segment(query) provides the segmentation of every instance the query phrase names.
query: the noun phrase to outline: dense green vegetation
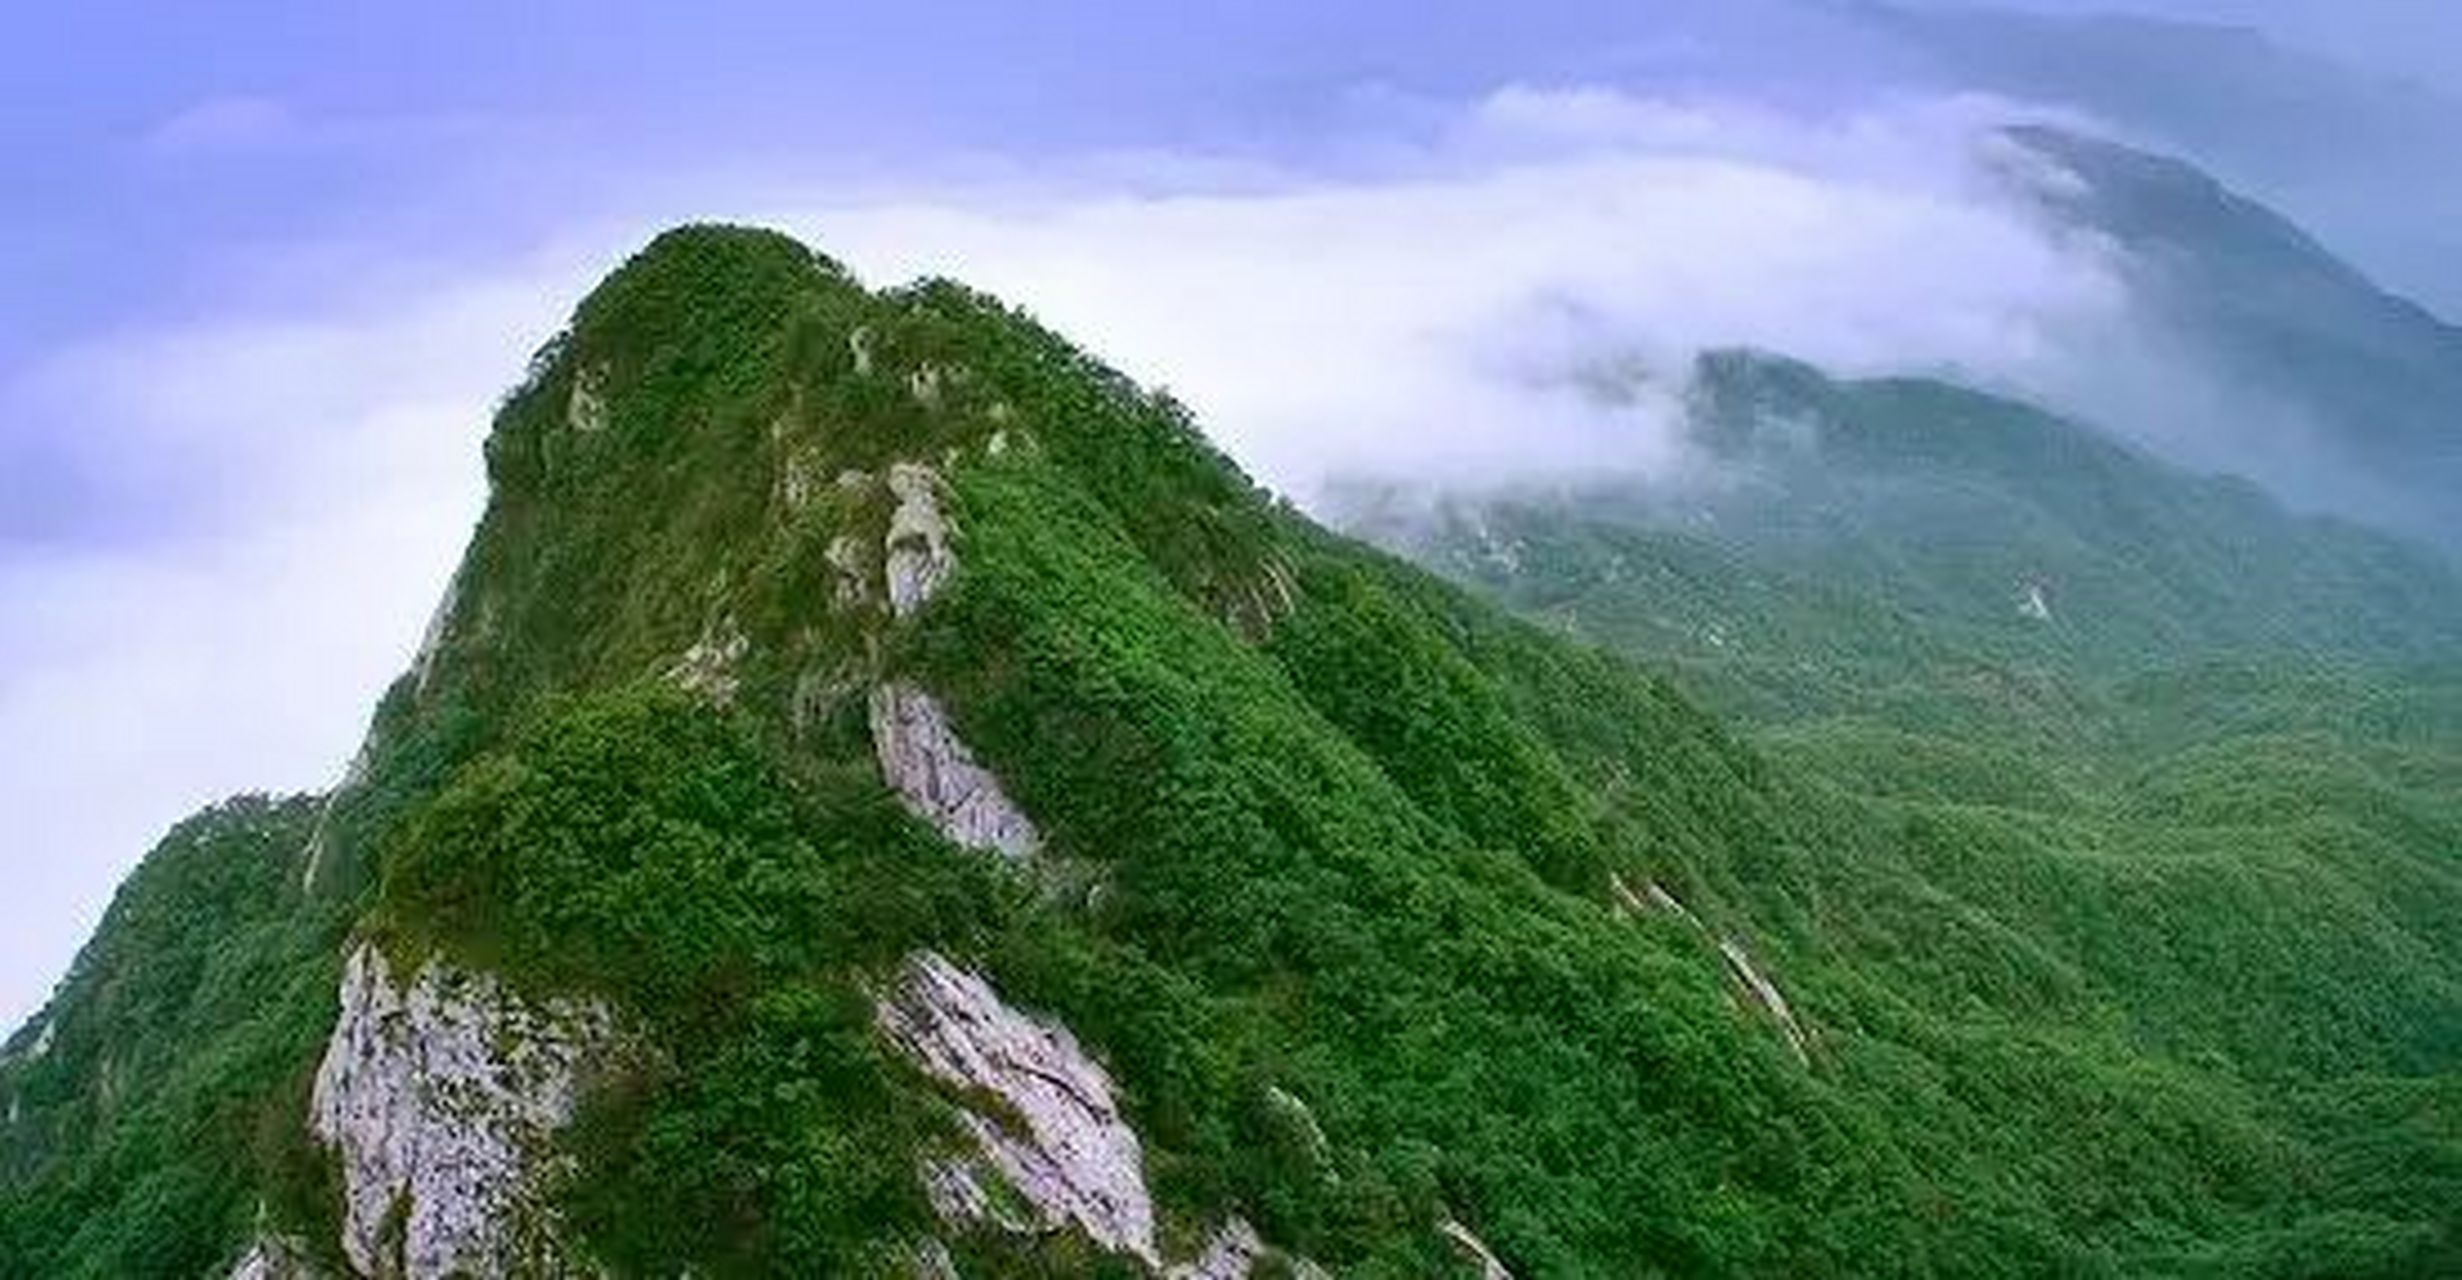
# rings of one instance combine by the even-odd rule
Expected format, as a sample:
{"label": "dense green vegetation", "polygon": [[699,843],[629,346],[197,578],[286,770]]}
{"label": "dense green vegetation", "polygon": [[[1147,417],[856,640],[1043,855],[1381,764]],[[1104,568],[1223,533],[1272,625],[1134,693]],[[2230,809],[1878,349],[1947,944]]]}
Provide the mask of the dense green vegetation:
{"label": "dense green vegetation", "polygon": [[405,827],[387,862],[380,929],[400,947],[443,946],[540,991],[584,991],[612,998],[662,1049],[602,1097],[578,1139],[596,1176],[583,1185],[576,1216],[610,1261],[659,1274],[674,1257],[699,1258],[721,1273],[835,1274],[892,1261],[887,1249],[923,1220],[921,1193],[906,1162],[884,1158],[934,1133],[916,1082],[897,1070],[874,1040],[860,975],[899,957],[916,939],[962,936],[971,920],[996,914],[988,867],[920,837],[879,794],[799,798],[743,733],[674,690],[650,686],[545,709],[503,749],[471,764]]}
{"label": "dense green vegetation", "polygon": [[[1924,381],[1836,383],[1798,365],[1737,354],[1705,366],[1697,438],[1729,483],[1678,492],[1637,484],[1414,510],[1396,493],[1362,493],[1352,512],[1366,527],[1558,626],[1677,670],[1680,684],[1741,720],[1786,773],[1862,814],[1930,894],[1943,895],[2003,960],[1921,958],[1923,927],[1890,920],[1867,885],[1827,931],[1859,978],[1983,984],[1986,1003],[2116,1020],[2134,1050],[2250,1096],[2281,1134],[2346,1176],[2355,1146],[2375,1160],[2367,1194],[2335,1197],[2302,1225],[2237,1235],[2164,1264],[2265,1272],[2425,1274],[2452,1267],[2458,1227],[2451,1197],[2462,1124],[2426,1118],[2462,1066],[2462,863],[2462,669],[2462,586],[2441,557],[2346,525],[2294,517],[2236,483],[2191,477],[2027,407]],[[2424,1109],[2363,1131],[2351,1117],[2397,1097]]]}
{"label": "dense green vegetation", "polygon": [[[1522,1274],[2417,1275],[2462,1263],[2462,923],[2462,679],[2395,665],[2450,654],[2456,604],[2414,554],[2348,530],[2298,524],[2240,490],[2173,491],[2103,445],[2036,440],[2032,420],[1959,399],[2002,443],[1979,458],[1912,455],[1930,391],[1802,386],[1858,404],[1873,490],[1838,466],[1826,525],[1716,543],[1667,533],[1623,505],[1493,509],[1417,548],[1514,604],[1675,670],[1673,682],[1307,522],[1246,482],[1180,411],[992,300],[943,282],[874,294],[782,236],[704,227],[669,233],[593,293],[503,406],[487,451],[494,491],[436,650],[377,709],[368,770],[330,805],[242,803],[183,828],[147,864],[56,1001],[53,1053],[0,1066],[27,1119],[0,1136],[0,1275],[210,1273],[256,1224],[330,1241],[335,1194],[299,1125],[346,935],[490,969],[524,992],[606,998],[631,1036],[568,1137],[582,1173],[565,1196],[576,1245],[623,1274],[898,1274],[935,1223],[913,1175],[917,1157],[959,1142],[946,1092],[885,1048],[871,996],[914,948],[943,950],[1075,1032],[1117,1079],[1176,1251],[1233,1211],[1336,1273],[1420,1277],[1461,1267],[1436,1224],[1466,1222]],[[1046,837],[1028,865],[954,849],[903,812],[877,778],[863,700],[884,677],[929,687]],[[960,570],[918,617],[837,590],[846,546],[877,547],[889,512],[878,474],[898,459],[938,468]],[[1072,1233],[1023,1242],[985,1226],[947,1241],[967,1276],[1134,1273]],[[1855,515],[1867,499],[1911,520],[2020,509],[2039,546],[1955,543]],[[1727,938],[1782,987],[1809,1035],[1802,1060],[1729,972]],[[2017,572],[2058,576],[2062,617],[2095,600],[2116,622],[2053,632],[2017,612]],[[2299,556],[2253,584],[2226,549],[2261,533]],[[724,687],[677,688],[692,649],[736,651]],[[1621,907],[1616,884],[1664,886],[1697,916]],[[1678,689],[1684,683],[1750,727],[1739,737]]]}
{"label": "dense green vegetation", "polygon": [[298,890],[299,852],[318,809],[315,799],[242,797],[198,814],[171,831],[121,890],[49,1009],[11,1041],[0,1075],[9,1119],[0,1140],[0,1276],[102,1277],[202,1275],[228,1264],[236,1242],[264,1208],[311,1226],[328,1211],[325,1162],[308,1148],[300,1125],[316,1055],[331,1027],[343,920],[304,904]]}

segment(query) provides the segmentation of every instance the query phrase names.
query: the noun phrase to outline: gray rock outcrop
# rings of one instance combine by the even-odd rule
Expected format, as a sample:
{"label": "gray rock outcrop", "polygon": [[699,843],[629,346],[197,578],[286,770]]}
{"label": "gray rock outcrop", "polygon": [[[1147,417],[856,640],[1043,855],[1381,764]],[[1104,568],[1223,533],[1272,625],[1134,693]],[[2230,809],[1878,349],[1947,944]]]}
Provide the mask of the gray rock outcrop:
{"label": "gray rock outcrop", "polygon": [[738,687],[737,666],[750,650],[749,641],[731,617],[721,617],[709,626],[704,632],[666,671],[666,678],[689,692],[696,693],[722,707],[731,704]]}
{"label": "gray rock outcrop", "polygon": [[325,1280],[325,1274],[293,1243],[273,1235],[260,1235],[234,1265],[226,1280]]}
{"label": "gray rock outcrop", "polygon": [[1487,1244],[1464,1224],[1455,1219],[1447,1218],[1440,1226],[1440,1231],[1459,1253],[1477,1269],[1482,1280],[1514,1280],[1513,1274],[1494,1253]]}
{"label": "gray rock outcrop", "polygon": [[[889,1040],[932,1076],[963,1096],[996,1098],[1003,1115],[990,1117],[975,1105],[962,1106],[958,1117],[974,1143],[972,1152],[926,1160],[920,1171],[928,1198],[944,1220],[958,1226],[985,1221],[1013,1234],[1036,1234],[1076,1227],[1099,1247],[1136,1259],[1166,1280],[1245,1280],[1263,1260],[1276,1257],[1302,1278],[1323,1277],[1321,1268],[1271,1247],[1247,1220],[1234,1216],[1221,1225],[1194,1259],[1166,1265],[1157,1242],[1157,1213],[1142,1172],[1142,1143],[1120,1111],[1110,1077],[1065,1027],[1012,1008],[980,977],[935,952],[910,956],[896,982],[875,1007],[878,1025]],[[995,1183],[1014,1195],[995,1195]]]}
{"label": "gray rock outcrop", "polygon": [[557,1246],[552,1194],[565,1163],[552,1153],[552,1136],[570,1119],[586,1070],[616,1045],[612,1018],[602,1006],[577,1000],[526,1003],[489,976],[432,959],[403,984],[380,949],[362,943],[348,960],[340,991],[341,1013],[314,1083],[310,1130],[338,1154],[344,1193],[343,1250],[356,1273],[386,1280],[436,1280],[459,1275],[562,1274],[575,1270]]}
{"label": "gray rock outcrop", "polygon": [[882,776],[910,810],[955,843],[970,848],[997,851],[1014,859],[1030,856],[1040,844],[1040,836],[1030,819],[1007,797],[995,775],[979,764],[958,736],[943,706],[927,692],[909,683],[892,681],[875,687],[868,702],[870,727]]}
{"label": "gray rock outcrop", "polygon": [[1774,1021],[1795,1057],[1807,1066],[1811,1064],[1806,1035],[1781,990],[1756,967],[1744,947],[1732,938],[1721,938],[1716,945],[1738,984]]}
{"label": "gray rock outcrop", "polygon": [[1805,1065],[1811,1065],[1808,1036],[1779,987],[1753,963],[1748,951],[1735,938],[1714,932],[1707,924],[1655,880],[1645,880],[1642,894],[1636,894],[1620,876],[1610,875],[1610,887],[1619,909],[1636,914],[1656,909],[1678,917],[1715,945],[1732,981],[1744,996],[1767,1013],[1796,1058]]}
{"label": "gray rock outcrop", "polygon": [[891,465],[886,482],[895,502],[885,537],[884,578],[892,613],[899,617],[908,617],[936,594],[954,571],[955,561],[950,545],[951,528],[939,505],[939,477],[927,466],[904,462]]}
{"label": "gray rock outcrop", "polygon": [[[979,1091],[999,1100],[1015,1126],[965,1108],[959,1115],[984,1161],[1035,1213],[1043,1230],[1075,1225],[1100,1247],[1159,1266],[1153,1205],[1143,1178],[1141,1143],[1119,1110],[1109,1075],[1065,1029],[1007,1006],[983,979],[933,952],[910,957],[896,985],[876,1006],[882,1032],[932,1076],[964,1092]],[[992,1203],[979,1181],[984,1172],[961,1163],[940,1170],[933,1198],[946,1214]]]}

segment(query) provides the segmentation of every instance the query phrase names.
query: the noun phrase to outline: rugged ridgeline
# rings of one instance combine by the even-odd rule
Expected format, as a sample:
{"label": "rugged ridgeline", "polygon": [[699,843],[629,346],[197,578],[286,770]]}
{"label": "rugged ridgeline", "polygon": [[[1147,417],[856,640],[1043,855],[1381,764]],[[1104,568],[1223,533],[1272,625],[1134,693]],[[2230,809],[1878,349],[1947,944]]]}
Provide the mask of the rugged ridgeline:
{"label": "rugged ridgeline", "polygon": [[[2053,876],[2010,890],[2009,919],[1952,874],[1997,857],[2005,830],[1923,825],[1741,746],[1663,683],[1280,509],[1209,448],[1181,413],[990,300],[944,283],[873,293],[784,237],[700,227],[665,235],[595,291],[503,406],[487,449],[493,498],[418,665],[388,694],[350,778],[321,801],[236,802],[177,831],[131,880],[87,954],[0,1065],[0,1273],[11,1275],[887,1274],[1168,1276],[2274,1272],[2398,1273],[2452,1259],[2457,1179],[2452,1062],[2457,1032],[2448,869],[2353,885],[2231,989],[2202,993],[2203,1022],[2164,1028],[2038,917],[2071,900]],[[2253,904],[2222,892],[2162,906],[2177,975],[2199,979],[2208,925]],[[2210,1028],[2252,1010],[2297,1021],[2278,1060],[2237,1061]],[[2285,982],[2318,962],[2320,983],[2372,966],[2341,1014]],[[2382,910],[2399,945],[2373,950],[2356,929]]]}

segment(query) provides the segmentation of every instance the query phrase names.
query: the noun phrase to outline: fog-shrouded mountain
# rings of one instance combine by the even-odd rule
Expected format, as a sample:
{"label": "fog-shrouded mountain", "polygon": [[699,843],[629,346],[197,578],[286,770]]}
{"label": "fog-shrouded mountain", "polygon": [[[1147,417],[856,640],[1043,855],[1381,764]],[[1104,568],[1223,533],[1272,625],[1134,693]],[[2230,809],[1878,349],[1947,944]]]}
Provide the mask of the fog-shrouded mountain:
{"label": "fog-shrouded mountain", "polygon": [[2454,546],[2462,542],[2462,330],[2376,285],[2285,218],[2181,161],[2065,129],[2036,125],[2010,129],[2007,136],[2041,162],[2024,187],[2057,226],[2094,235],[2113,247],[2147,325],[2124,339],[2138,363],[2206,371],[2211,384],[2191,394],[2116,387],[2083,397],[2091,406],[2125,413],[2166,445],[2203,467],[2253,477],[2297,500]]}
{"label": "fog-shrouded mountain", "polygon": [[0,1275],[1624,1276],[1657,1274],[2422,1275],[2462,1263],[2462,682],[2439,666],[2462,627],[2451,567],[2436,554],[2176,470],[2049,414],[1933,383],[1846,383],[1771,357],[1714,359],[1695,419],[1727,485],[1357,508],[1352,515],[1468,588],[1316,525],[1250,484],[1180,410],[998,302],[945,281],[876,292],[782,235],[699,226],[664,234],[590,294],[504,402],[485,447],[492,497],[418,660],[384,698],[349,777],[324,797],[237,799],[186,822],[146,859],[51,1002],[0,1056]]}
{"label": "fog-shrouded mountain", "polygon": [[2192,661],[2246,658],[2423,663],[2462,655],[2462,573],[2445,554],[2341,517],[2297,514],[2247,480],[2194,473],[2048,410],[1935,380],[1914,377],[1842,381],[1781,357],[1731,351],[1704,357],[1692,380],[1688,433],[1704,467],[1678,481],[1635,479],[1446,499],[1409,486],[1353,483],[1336,505],[1344,524],[1498,591],[1521,609],[1568,622],[1638,650],[1786,681],[1794,696],[1821,707],[1851,705],[1904,681],[1935,682],[1948,662],[2027,664],[2071,674],[2131,674]]}
{"label": "fog-shrouded mountain", "polygon": [[2452,269],[2458,244],[2449,214],[2462,191],[2444,160],[2462,105],[2455,97],[2453,12],[2440,4],[2385,0],[2361,8],[2266,3],[2262,0],[2146,0],[2128,5],[2080,5],[2049,0],[1981,4],[1857,1],[1839,7],[1869,32],[1901,43],[1908,79],[2072,108],[2157,150],[2191,156],[2314,229],[2378,278],[2450,315],[2462,306],[2462,281]]}

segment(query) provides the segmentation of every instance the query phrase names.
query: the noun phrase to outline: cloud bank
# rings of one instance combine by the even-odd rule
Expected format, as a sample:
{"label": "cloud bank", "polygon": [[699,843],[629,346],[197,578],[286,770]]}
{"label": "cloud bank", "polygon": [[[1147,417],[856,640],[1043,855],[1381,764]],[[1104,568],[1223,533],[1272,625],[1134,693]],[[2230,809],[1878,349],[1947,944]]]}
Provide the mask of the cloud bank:
{"label": "cloud bank", "polygon": [[568,305],[564,274],[523,271],[351,311],[145,335],[64,352],[0,390],[6,421],[74,426],[50,452],[53,478],[80,487],[77,519],[0,532],[0,809],[12,815],[0,862],[18,912],[0,932],[0,1020],[11,1022],[39,1005],[127,871],[177,818],[235,792],[320,789],[340,772],[382,687],[405,665],[483,495],[478,441],[489,404]]}
{"label": "cloud bank", "polygon": [[[1172,386],[1227,448],[1267,482],[1305,500],[1330,475],[1367,472],[1460,483],[1669,465],[1679,450],[1671,419],[1691,357],[1704,349],[1742,345],[1784,352],[1850,373],[1938,370],[2000,385],[2047,388],[2063,377],[2067,338],[2110,325],[2127,303],[2115,273],[2092,245],[2045,238],[1990,174],[1991,126],[2015,109],[1986,100],[1933,100],[1827,119],[1797,119],[1731,103],[1657,104],[1604,91],[1513,88],[1340,178],[1294,176],[1233,192],[1077,198],[978,208],[926,201],[872,208],[780,211],[783,220],[878,281],[930,272],[957,276],[1019,302],[1137,376]],[[1603,368],[1643,376],[1644,394],[1609,405],[1587,388]]]}

